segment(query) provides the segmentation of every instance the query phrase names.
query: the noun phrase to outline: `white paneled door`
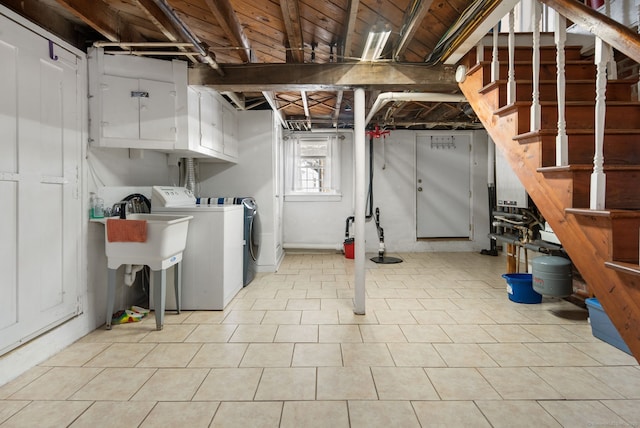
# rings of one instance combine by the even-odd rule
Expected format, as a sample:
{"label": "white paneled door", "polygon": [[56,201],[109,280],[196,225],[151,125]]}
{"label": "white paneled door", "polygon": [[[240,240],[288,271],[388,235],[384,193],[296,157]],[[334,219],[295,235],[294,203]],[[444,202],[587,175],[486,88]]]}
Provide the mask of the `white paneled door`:
{"label": "white paneled door", "polygon": [[417,238],[469,238],[471,233],[470,140],[470,135],[437,135],[417,135],[416,160],[416,176]]}
{"label": "white paneled door", "polygon": [[81,150],[81,111],[79,69],[79,57],[0,14],[0,95],[0,202],[3,212],[0,223],[0,294],[0,355],[78,313],[77,295],[80,276],[81,212],[79,185]]}

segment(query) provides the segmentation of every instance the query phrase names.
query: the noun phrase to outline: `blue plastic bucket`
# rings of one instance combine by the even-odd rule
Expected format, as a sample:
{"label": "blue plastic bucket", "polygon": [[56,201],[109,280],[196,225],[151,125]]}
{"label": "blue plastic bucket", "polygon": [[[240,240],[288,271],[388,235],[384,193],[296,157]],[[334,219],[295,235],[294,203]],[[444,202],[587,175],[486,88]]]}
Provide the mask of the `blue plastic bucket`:
{"label": "blue plastic bucket", "polygon": [[526,273],[513,273],[509,274],[503,274],[502,277],[506,279],[508,296],[510,300],[518,303],[533,304],[541,303],[542,299],[542,295],[538,293],[533,289],[532,278],[532,274]]}

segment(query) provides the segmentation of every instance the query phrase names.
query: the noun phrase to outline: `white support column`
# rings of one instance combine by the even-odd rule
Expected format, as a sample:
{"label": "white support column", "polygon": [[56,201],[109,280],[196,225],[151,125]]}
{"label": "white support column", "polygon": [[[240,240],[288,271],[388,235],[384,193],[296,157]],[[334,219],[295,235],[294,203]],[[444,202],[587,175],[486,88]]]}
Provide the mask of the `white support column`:
{"label": "white support column", "polygon": [[530,113],[530,131],[538,131],[541,126],[541,112],[539,87],[540,65],[540,28],[541,4],[536,0],[534,0],[532,7],[533,11],[532,22],[533,38],[532,51],[533,49],[532,58],[532,103]]}
{"label": "white support column", "polygon": [[555,21],[554,37],[556,46],[557,80],[558,125],[556,140],[556,166],[564,166],[568,165],[568,140],[566,132],[566,118],[565,113],[566,97],[565,56],[566,34],[566,18],[556,12]]}
{"label": "white support column", "polygon": [[514,10],[512,9],[509,13],[509,20],[508,53],[509,65],[508,72],[507,95],[507,104],[509,105],[515,103],[516,97],[515,67],[514,63],[515,51],[515,42],[514,19]]}
{"label": "white support column", "polygon": [[492,51],[491,74],[491,81],[496,82],[500,77],[499,69],[498,48],[499,25],[493,26],[493,38]]}
{"label": "white support column", "polygon": [[601,210],[605,208],[605,198],[606,178],[603,167],[604,163],[604,134],[606,107],[606,99],[605,94],[606,90],[607,78],[606,71],[610,53],[609,46],[602,40],[596,37],[595,52],[595,60],[597,72],[596,79],[595,132],[594,167],[591,177],[590,198],[590,209]]}
{"label": "white support column", "polygon": [[354,152],[355,176],[355,219],[354,223],[355,237],[354,259],[355,265],[355,284],[354,313],[360,315],[365,315],[365,216],[366,206],[365,183],[366,179],[365,154],[365,89],[357,88],[354,94],[354,140],[355,148]]}

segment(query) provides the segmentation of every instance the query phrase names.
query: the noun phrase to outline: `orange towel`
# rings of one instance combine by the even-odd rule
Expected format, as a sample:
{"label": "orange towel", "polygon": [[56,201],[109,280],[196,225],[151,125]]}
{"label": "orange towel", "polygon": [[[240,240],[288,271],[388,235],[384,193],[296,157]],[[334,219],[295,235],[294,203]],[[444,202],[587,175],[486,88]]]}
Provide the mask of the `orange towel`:
{"label": "orange towel", "polygon": [[147,221],[145,220],[107,219],[106,225],[107,229],[107,236],[108,242],[146,242],[147,238]]}

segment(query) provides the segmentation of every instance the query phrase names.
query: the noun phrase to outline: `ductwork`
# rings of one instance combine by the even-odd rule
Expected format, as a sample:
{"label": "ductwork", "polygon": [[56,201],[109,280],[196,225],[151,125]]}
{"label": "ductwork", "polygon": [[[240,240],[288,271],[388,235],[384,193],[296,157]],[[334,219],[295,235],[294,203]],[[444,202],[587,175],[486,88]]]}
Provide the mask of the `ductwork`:
{"label": "ductwork", "polygon": [[373,117],[386,103],[394,101],[409,102],[462,102],[467,100],[462,94],[425,93],[399,92],[386,92],[380,94],[373,105],[365,121],[365,126],[370,122]]}

